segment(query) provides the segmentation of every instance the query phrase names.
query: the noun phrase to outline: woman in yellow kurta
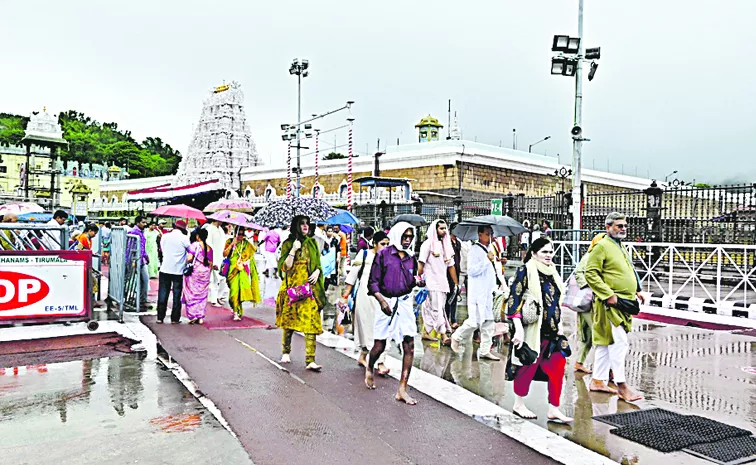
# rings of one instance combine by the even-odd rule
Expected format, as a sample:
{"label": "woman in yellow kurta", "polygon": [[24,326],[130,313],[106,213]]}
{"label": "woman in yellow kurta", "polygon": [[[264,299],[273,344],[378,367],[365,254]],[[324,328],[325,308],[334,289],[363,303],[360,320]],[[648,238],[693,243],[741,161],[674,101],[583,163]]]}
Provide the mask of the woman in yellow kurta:
{"label": "woman in yellow kurta", "polygon": [[[305,216],[296,216],[292,221],[289,237],[282,244],[278,268],[282,283],[277,299],[276,312],[276,325],[283,330],[281,363],[290,363],[291,339],[295,330],[304,333],[306,353],[305,363],[308,370],[319,371],[323,368],[315,363],[316,335],[323,332],[320,312],[325,304],[324,283],[320,266],[320,254],[316,241],[309,236],[309,218]],[[292,303],[288,292],[289,288],[309,283],[313,295]]]}
{"label": "woman in yellow kurta", "polygon": [[243,312],[242,302],[249,301],[255,303],[262,302],[259,287],[259,280],[254,257],[256,247],[246,239],[243,228],[237,227],[235,238],[226,240],[223,256],[230,258],[230,268],[226,278],[229,289],[229,302],[234,312],[234,321],[242,320]]}

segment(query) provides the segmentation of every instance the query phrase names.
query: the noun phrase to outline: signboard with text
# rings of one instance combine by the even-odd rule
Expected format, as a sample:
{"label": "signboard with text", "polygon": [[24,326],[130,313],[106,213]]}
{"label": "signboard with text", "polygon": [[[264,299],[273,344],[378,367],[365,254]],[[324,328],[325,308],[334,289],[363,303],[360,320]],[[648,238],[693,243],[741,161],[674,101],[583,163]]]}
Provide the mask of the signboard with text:
{"label": "signboard with text", "polygon": [[11,322],[86,320],[90,314],[89,271],[93,257],[89,251],[10,251],[0,253],[0,323]]}
{"label": "signboard with text", "polygon": [[502,208],[503,204],[503,200],[501,199],[491,199],[491,214],[494,215],[503,215]]}

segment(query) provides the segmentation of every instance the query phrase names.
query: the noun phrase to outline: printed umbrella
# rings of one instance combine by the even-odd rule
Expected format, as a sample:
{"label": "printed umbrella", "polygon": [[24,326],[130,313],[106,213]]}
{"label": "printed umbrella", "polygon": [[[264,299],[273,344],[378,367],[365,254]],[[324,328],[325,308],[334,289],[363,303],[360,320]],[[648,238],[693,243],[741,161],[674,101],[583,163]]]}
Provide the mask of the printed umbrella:
{"label": "printed umbrella", "polygon": [[451,231],[460,240],[465,241],[478,239],[478,226],[483,225],[491,226],[496,237],[504,237],[518,235],[527,230],[524,226],[509,216],[489,215],[485,215],[468,219],[462,222]]}
{"label": "printed umbrella", "polygon": [[164,205],[150,212],[150,215],[159,216],[163,216],[181,218],[191,218],[204,221],[206,219],[204,214],[200,210],[183,204],[179,204],[177,205]]}
{"label": "printed umbrella", "polygon": [[253,217],[244,213],[227,210],[221,210],[207,217],[208,219],[217,220],[221,222],[227,223],[250,229],[263,230],[263,227],[255,223]]}
{"label": "printed umbrella", "polygon": [[416,227],[423,226],[429,223],[425,220],[422,216],[418,214],[401,214],[392,219],[391,224],[392,226],[400,222],[406,222]]}
{"label": "printed umbrella", "polygon": [[255,222],[263,226],[271,228],[281,227],[289,225],[294,216],[301,215],[308,216],[312,222],[316,223],[321,222],[336,215],[338,212],[326,202],[320,199],[300,197],[276,201],[270,203],[254,216]]}
{"label": "printed umbrella", "polygon": [[0,207],[0,215],[4,215],[9,213],[13,213],[17,215],[20,215],[28,213],[40,213],[45,212],[43,208],[37,204],[32,202],[17,202],[9,202],[1,206]]}
{"label": "printed umbrella", "polygon": [[249,202],[242,199],[221,199],[207,205],[204,209],[205,212],[218,212],[223,210],[227,210],[239,212],[252,212],[256,208]]}

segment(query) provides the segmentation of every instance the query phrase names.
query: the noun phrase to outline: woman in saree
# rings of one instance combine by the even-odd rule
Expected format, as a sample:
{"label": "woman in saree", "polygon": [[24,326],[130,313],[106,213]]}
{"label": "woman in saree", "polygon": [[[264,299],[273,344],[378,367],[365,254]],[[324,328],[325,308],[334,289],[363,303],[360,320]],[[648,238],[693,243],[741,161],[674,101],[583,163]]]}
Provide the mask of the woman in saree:
{"label": "woman in saree", "polygon": [[[282,354],[281,363],[290,363],[291,341],[294,331],[302,332],[305,337],[305,356],[306,369],[319,372],[323,367],[315,363],[316,335],[323,333],[320,313],[326,302],[323,278],[321,274],[320,253],[315,239],[309,237],[309,217],[299,215],[293,218],[290,229],[290,235],[282,244],[278,268],[282,283],[277,299],[276,310],[276,325],[282,329]],[[292,301],[288,289],[300,289],[308,284],[312,294]]]}
{"label": "woman in saree", "polygon": [[161,234],[155,222],[152,222],[144,233],[146,241],[146,251],[149,258],[148,271],[150,278],[157,278],[159,273],[160,263],[158,253],[158,239]]}
{"label": "woman in saree", "polygon": [[[353,292],[354,286],[358,286],[353,306],[355,327],[354,332],[356,344],[361,350],[358,362],[362,367],[367,368],[368,364],[368,355],[374,344],[373,329],[375,325],[375,316],[377,312],[381,312],[380,305],[374,297],[368,295],[368,280],[376,254],[389,245],[388,235],[382,231],[374,232],[372,237],[373,243],[371,248],[358,251],[346,280],[346,286],[342,294],[340,303],[345,307],[348,303],[349,295]],[[385,352],[378,357],[376,367],[380,376],[387,376],[390,370],[385,366]]]}
{"label": "woman in saree", "polygon": [[556,266],[553,263],[554,248],[549,237],[543,236],[532,242],[524,260],[524,264],[517,271],[512,284],[507,309],[507,317],[513,323],[514,331],[510,352],[514,352],[507,370],[513,372],[515,400],[512,413],[525,419],[535,419],[536,415],[525,406],[524,397],[528,394],[531,383],[540,372],[540,380],[544,374],[548,384],[548,397],[549,407],[547,415],[549,421],[568,423],[574,421],[559,410],[566,360],[571,355],[571,351],[561,328],[561,304],[565,288]]}
{"label": "woman in saree", "polygon": [[223,256],[230,259],[230,268],[226,277],[229,290],[229,302],[234,313],[233,321],[241,321],[244,312],[242,302],[250,302],[256,304],[262,301],[259,288],[259,279],[254,258],[256,248],[254,244],[245,238],[245,229],[237,226],[235,237],[226,241]]}
{"label": "woman in saree", "polygon": [[212,261],[213,257],[213,249],[207,245],[208,231],[203,229],[198,234],[198,240],[190,245],[187,251],[186,264],[193,264],[193,270],[191,274],[184,277],[184,281],[182,297],[182,302],[185,306],[186,315],[189,320],[189,324],[203,324],[205,315],[208,298],[211,274],[214,265]]}

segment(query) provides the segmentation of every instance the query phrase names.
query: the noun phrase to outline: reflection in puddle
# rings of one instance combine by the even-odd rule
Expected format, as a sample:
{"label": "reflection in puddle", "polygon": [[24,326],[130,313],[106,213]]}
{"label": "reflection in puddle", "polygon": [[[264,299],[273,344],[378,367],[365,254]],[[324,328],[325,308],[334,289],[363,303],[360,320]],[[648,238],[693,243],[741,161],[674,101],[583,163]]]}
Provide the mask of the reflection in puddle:
{"label": "reflection in puddle", "polygon": [[201,416],[198,414],[184,414],[180,415],[171,415],[154,418],[149,421],[149,423],[157,427],[164,432],[168,433],[185,432],[192,431],[198,427],[201,423]]}

